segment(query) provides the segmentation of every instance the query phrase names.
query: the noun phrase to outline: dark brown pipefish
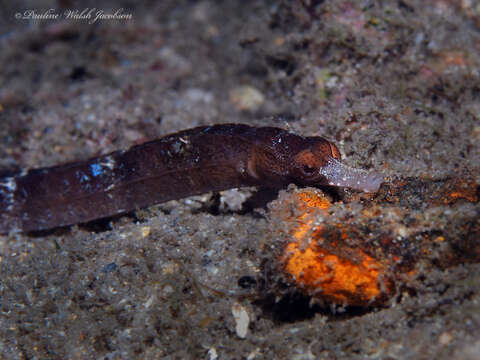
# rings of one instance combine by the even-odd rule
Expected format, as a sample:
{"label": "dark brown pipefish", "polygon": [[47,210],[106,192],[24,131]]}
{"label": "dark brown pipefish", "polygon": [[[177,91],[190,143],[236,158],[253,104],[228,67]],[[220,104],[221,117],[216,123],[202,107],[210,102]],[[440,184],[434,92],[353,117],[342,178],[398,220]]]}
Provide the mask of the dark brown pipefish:
{"label": "dark brown pipefish", "polygon": [[376,192],[384,179],[381,175],[347,167],[340,162],[340,152],[336,146],[322,137],[303,137],[275,127],[253,127],[236,123],[210,126],[198,127],[166,136],[160,139],[135,146],[125,151],[118,151],[84,161],[15,173],[0,178],[0,233],[39,230],[80,223],[127,212],[170,200],[184,198],[192,195],[246,186],[282,187],[292,183],[303,185],[325,185],[346,187],[371,192]]}

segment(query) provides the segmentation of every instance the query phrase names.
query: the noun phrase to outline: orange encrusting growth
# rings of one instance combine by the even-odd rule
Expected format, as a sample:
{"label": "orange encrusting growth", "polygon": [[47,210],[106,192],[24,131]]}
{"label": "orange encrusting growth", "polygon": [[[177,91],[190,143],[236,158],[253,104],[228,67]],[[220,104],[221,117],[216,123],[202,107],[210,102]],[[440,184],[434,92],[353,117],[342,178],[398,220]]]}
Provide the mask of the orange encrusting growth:
{"label": "orange encrusting growth", "polygon": [[[352,248],[346,245],[347,234],[341,225],[337,225],[340,234],[327,240],[324,227],[321,225],[312,230],[315,218],[311,215],[318,209],[326,210],[332,203],[320,192],[304,190],[294,194],[300,215],[296,219],[297,224],[291,231],[292,241],[287,244],[281,258],[285,271],[296,283],[301,290],[307,293],[338,304],[353,305],[367,305],[378,299],[382,293],[381,284],[385,270],[384,266],[376,260],[358,248]],[[343,250],[347,250],[344,257],[338,255]],[[330,250],[335,247],[335,254]],[[321,246],[327,242],[329,246]]]}
{"label": "orange encrusting growth", "polygon": [[327,300],[340,304],[357,305],[366,305],[371,301],[375,300],[380,294],[379,282],[380,268],[376,260],[365,254],[360,250],[357,251],[363,256],[363,261],[359,263],[343,259],[336,255],[330,254],[326,251],[315,245],[311,245],[304,250],[300,250],[298,243],[293,242],[288,244],[285,250],[289,257],[285,267],[286,271],[295,278],[298,286],[305,289],[311,294],[316,294]]}
{"label": "orange encrusting growth", "polygon": [[470,202],[474,203],[479,201],[477,191],[478,184],[472,181],[466,181],[459,184],[451,191],[446,193],[444,199],[444,204],[448,204],[453,202],[459,199],[464,199]]}
{"label": "orange encrusting growth", "polygon": [[301,213],[297,218],[298,225],[292,232],[292,234],[295,238],[300,240],[303,239],[312,228],[312,224],[314,219],[310,216],[315,209],[325,210],[332,204],[327,198],[316,193],[312,191],[304,191],[306,190],[296,193],[299,201],[298,208]]}

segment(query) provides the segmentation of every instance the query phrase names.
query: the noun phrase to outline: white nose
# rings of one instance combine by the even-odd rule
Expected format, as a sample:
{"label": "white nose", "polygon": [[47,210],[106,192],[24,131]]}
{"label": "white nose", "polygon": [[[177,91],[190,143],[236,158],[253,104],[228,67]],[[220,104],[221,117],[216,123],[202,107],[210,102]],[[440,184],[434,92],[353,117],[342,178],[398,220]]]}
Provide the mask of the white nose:
{"label": "white nose", "polygon": [[329,185],[342,187],[346,187],[367,192],[377,192],[380,186],[384,181],[383,175],[375,172],[368,172],[364,170],[352,168],[345,165],[333,158],[331,158],[326,166],[322,167],[320,171],[321,174],[326,177]]}

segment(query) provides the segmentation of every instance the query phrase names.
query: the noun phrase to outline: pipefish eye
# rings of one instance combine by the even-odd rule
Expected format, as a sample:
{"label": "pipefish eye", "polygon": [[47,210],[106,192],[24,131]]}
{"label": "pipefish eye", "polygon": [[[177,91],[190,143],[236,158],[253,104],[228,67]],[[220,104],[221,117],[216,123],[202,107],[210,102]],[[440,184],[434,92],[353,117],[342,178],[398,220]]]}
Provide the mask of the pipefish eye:
{"label": "pipefish eye", "polygon": [[295,159],[296,164],[304,171],[306,175],[313,175],[314,171],[318,172],[322,167],[326,165],[331,158],[341,159],[340,152],[336,146],[328,141],[320,137],[313,137],[308,139],[308,145],[296,154]]}
{"label": "pipefish eye", "polygon": [[316,155],[310,149],[306,149],[301,151],[294,157],[293,163],[293,175],[297,180],[305,182],[309,182],[318,180],[322,176],[320,173],[320,168],[322,163]]}
{"label": "pipefish eye", "polygon": [[318,173],[318,169],[307,164],[303,164],[301,168],[302,172],[307,176],[312,176],[317,173]]}

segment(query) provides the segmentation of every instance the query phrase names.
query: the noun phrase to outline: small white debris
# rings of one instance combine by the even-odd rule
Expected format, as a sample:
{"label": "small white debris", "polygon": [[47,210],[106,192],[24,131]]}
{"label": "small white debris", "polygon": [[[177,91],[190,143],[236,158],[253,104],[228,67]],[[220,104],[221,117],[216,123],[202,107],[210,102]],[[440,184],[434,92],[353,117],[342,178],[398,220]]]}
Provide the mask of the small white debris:
{"label": "small white debris", "polygon": [[438,341],[439,344],[443,346],[447,346],[454,340],[454,336],[449,332],[442,332],[444,333],[440,334]]}
{"label": "small white debris", "polygon": [[220,194],[220,206],[219,206],[222,211],[233,211],[231,212],[240,211],[243,207],[243,205],[247,199],[251,196],[252,192],[244,189],[240,191],[237,189],[231,189],[229,190],[221,191]]}
{"label": "small white debris", "polygon": [[257,356],[261,354],[261,349],[259,348],[257,348],[247,356],[247,360],[254,360]]}
{"label": "small white debris", "polygon": [[246,85],[237,87],[231,90],[230,95],[230,100],[237,110],[244,111],[257,111],[262,105],[265,101],[265,96],[257,89],[251,86]]}
{"label": "small white debris", "polygon": [[207,359],[210,360],[216,360],[218,359],[218,355],[215,347],[213,347],[209,349],[207,353]]}
{"label": "small white debris", "polygon": [[150,308],[152,304],[153,304],[155,299],[155,295],[153,295],[144,303],[144,307],[148,309],[149,308]]}
{"label": "small white debris", "polygon": [[242,338],[242,339],[246,337],[248,331],[249,323],[249,317],[247,312],[245,308],[240,304],[236,302],[232,305],[232,313],[234,317],[234,319],[236,323],[235,330],[238,337]]}
{"label": "small white debris", "polygon": [[149,236],[151,231],[151,228],[148,226],[146,226],[141,228],[142,237],[144,238]]}

